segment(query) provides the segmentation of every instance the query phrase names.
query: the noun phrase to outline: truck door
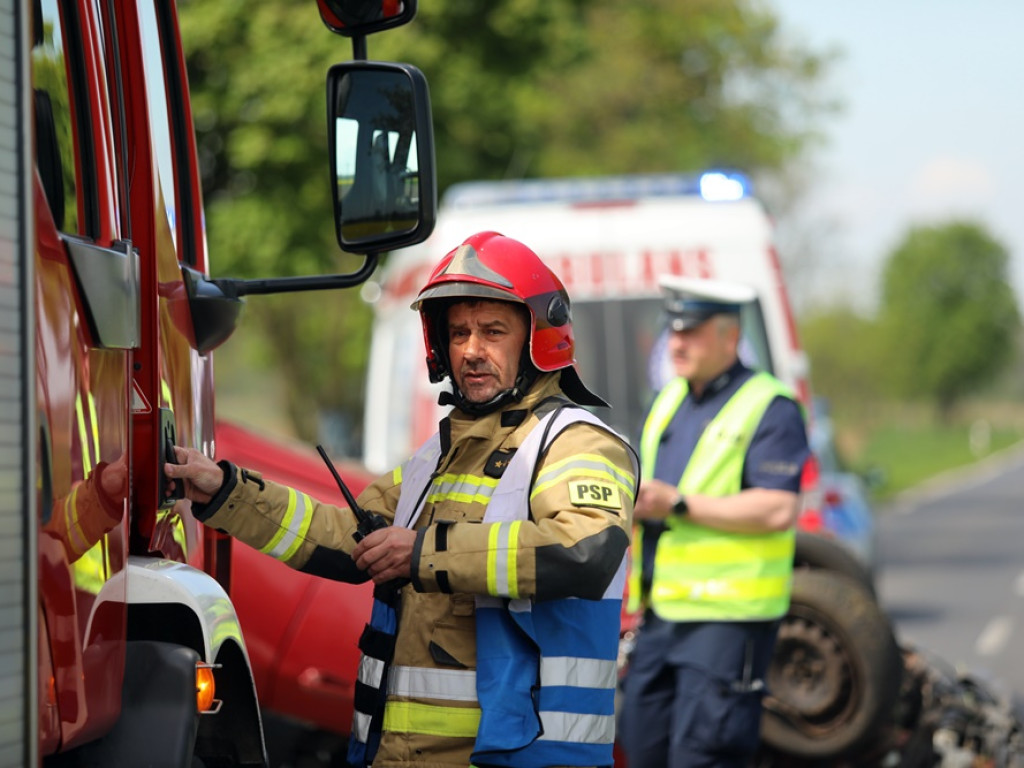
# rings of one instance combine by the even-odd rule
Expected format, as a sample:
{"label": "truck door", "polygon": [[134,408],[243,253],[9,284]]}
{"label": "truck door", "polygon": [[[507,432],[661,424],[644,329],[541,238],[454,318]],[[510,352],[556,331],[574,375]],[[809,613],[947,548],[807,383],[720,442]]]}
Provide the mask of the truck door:
{"label": "truck door", "polygon": [[183,286],[181,264],[205,272],[207,268],[202,225],[201,202],[186,80],[173,4],[151,0],[112,1],[120,45],[120,75],[125,96],[125,130],[131,176],[130,205],[133,242],[140,256],[141,312],[141,337],[132,372],[136,473],[140,532],[147,538],[150,551],[203,568],[200,526],[190,516],[188,503],[168,501],[163,492],[161,467],[168,442],[213,451],[213,381],[211,357],[197,353]]}
{"label": "truck door", "polygon": [[125,584],[122,575],[126,563],[130,437],[127,415],[130,353],[138,338],[138,288],[134,256],[121,230],[112,159],[113,151],[100,39],[93,4],[43,0],[34,4],[31,74],[35,176],[33,186],[36,235],[34,261],[34,395],[30,414],[34,424],[40,615],[39,711],[42,754],[84,742],[109,728],[119,714],[125,632]]}

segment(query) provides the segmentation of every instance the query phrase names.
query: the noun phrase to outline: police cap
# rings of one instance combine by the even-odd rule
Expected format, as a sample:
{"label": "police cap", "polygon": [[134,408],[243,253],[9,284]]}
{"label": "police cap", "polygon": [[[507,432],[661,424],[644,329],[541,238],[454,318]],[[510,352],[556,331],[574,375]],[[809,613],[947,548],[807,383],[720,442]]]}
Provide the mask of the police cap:
{"label": "police cap", "polygon": [[745,284],[713,279],[685,277],[667,274],[659,276],[659,284],[662,288],[669,327],[674,331],[681,331],[695,328],[717,314],[739,314],[743,305],[756,300],[756,293],[753,288]]}

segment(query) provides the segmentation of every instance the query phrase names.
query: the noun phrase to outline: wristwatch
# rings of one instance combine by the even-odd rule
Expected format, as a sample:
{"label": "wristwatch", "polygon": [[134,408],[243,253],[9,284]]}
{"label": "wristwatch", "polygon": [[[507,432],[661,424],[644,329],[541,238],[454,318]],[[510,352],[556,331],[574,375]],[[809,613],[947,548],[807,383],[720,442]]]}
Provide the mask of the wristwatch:
{"label": "wristwatch", "polygon": [[672,506],[672,513],[677,516],[685,516],[688,512],[689,508],[685,496],[679,495],[678,499]]}

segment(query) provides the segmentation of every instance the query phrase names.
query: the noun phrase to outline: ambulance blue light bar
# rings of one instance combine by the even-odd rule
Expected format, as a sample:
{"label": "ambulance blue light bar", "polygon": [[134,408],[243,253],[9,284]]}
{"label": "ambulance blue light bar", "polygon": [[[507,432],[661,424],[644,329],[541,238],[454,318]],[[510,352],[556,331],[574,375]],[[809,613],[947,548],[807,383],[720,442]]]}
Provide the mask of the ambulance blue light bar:
{"label": "ambulance blue light bar", "polygon": [[643,198],[698,196],[708,201],[716,202],[740,200],[752,194],[751,184],[745,174],[733,171],[715,170],[697,174],[649,174],[597,177],[464,182],[453,185],[445,193],[442,206],[449,209],[549,202],[578,204],[637,200]]}
{"label": "ambulance blue light bar", "polygon": [[700,194],[707,201],[732,201],[741,199],[746,196],[749,185],[745,178],[739,175],[716,171],[702,174],[700,178]]}

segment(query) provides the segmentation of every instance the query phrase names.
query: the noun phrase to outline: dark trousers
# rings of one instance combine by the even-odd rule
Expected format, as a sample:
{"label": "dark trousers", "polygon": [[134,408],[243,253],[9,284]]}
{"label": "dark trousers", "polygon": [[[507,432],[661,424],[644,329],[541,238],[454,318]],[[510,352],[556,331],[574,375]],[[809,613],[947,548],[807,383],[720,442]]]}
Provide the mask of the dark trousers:
{"label": "dark trousers", "polygon": [[675,623],[662,621],[648,611],[631,657],[625,683],[619,734],[630,768],[744,768],[749,765],[758,747],[764,680],[773,652],[779,622]]}

